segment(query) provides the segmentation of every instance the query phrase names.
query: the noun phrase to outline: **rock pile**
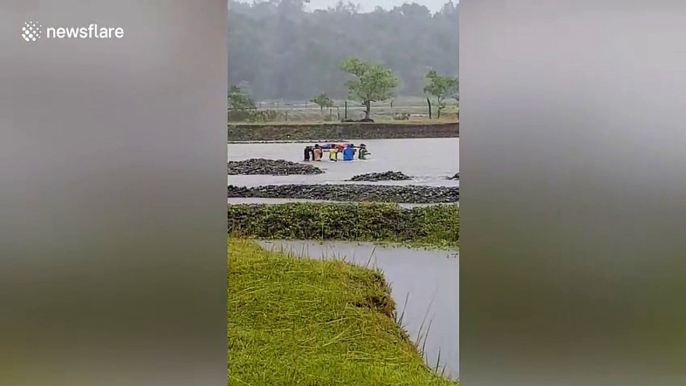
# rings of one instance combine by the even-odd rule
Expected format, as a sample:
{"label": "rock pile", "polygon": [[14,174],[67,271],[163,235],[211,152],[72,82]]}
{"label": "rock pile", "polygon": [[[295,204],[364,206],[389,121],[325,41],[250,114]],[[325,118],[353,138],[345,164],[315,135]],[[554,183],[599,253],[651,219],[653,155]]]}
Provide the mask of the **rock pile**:
{"label": "rock pile", "polygon": [[303,164],[284,160],[273,160],[261,158],[256,158],[240,161],[228,161],[228,175],[300,175],[323,174],[322,170],[312,165]]}
{"label": "rock pile", "polygon": [[389,172],[377,173],[372,173],[357,175],[351,178],[350,181],[366,181],[370,182],[381,181],[394,181],[409,180],[412,178],[400,172],[388,171]]}
{"label": "rock pile", "polygon": [[381,185],[355,185],[351,184],[337,185],[269,185],[254,187],[241,187],[232,185],[228,185],[228,197],[253,198],[281,198],[361,202],[384,202],[425,204],[444,203],[453,203],[459,201],[459,187],[440,187],[409,185],[405,186]]}

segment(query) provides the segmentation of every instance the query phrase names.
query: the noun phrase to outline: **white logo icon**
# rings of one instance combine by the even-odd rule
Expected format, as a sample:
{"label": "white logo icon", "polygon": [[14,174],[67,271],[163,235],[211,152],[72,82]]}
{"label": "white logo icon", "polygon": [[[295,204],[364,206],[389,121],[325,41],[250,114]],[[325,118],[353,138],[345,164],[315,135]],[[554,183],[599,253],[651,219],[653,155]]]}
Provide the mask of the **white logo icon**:
{"label": "white logo icon", "polygon": [[22,28],[22,36],[24,40],[28,42],[32,41],[34,42],[38,40],[41,36],[42,32],[41,28],[42,26],[35,22],[29,21],[30,22],[25,22]]}

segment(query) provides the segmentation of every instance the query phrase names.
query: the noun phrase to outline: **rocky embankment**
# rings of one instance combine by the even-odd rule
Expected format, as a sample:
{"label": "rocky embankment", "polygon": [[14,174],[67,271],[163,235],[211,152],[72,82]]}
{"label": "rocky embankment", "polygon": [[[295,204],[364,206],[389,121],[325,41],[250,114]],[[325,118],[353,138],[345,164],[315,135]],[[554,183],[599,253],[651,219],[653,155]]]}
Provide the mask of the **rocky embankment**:
{"label": "rocky embankment", "polygon": [[405,186],[381,185],[355,185],[351,184],[337,185],[269,185],[254,187],[241,187],[232,185],[228,185],[228,198],[267,198],[300,199],[363,202],[387,202],[421,204],[454,203],[459,201],[459,187],[440,187],[409,185]]}
{"label": "rocky embankment", "polygon": [[274,160],[258,158],[239,161],[228,161],[228,175],[304,175],[323,174],[322,170],[312,165],[303,164],[295,162],[283,160]]}
{"label": "rocky embankment", "polygon": [[410,180],[410,177],[401,172],[387,171],[389,172],[377,173],[372,173],[357,175],[351,178],[350,181],[364,181],[368,182],[385,181],[397,181]]}

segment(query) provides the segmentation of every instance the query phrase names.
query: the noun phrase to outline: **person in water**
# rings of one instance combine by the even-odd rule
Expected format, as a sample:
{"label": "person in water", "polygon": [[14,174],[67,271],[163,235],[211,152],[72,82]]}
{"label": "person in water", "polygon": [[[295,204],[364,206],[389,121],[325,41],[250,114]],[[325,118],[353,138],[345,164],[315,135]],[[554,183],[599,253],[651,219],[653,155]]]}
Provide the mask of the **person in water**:
{"label": "person in water", "polygon": [[315,144],[313,151],[313,160],[316,161],[321,161],[322,155],[322,150],[318,144]]}
{"label": "person in water", "polygon": [[329,160],[337,162],[338,160],[338,147],[336,146],[331,146],[329,150]]}
{"label": "person in water", "polygon": [[306,146],[304,150],[304,161],[309,161],[314,158],[313,153],[312,147],[310,146]]}
{"label": "person in water", "polygon": [[367,156],[368,155],[370,154],[365,144],[361,144],[359,150],[358,154],[358,158],[361,160],[365,160]]}
{"label": "person in water", "polygon": [[348,144],[346,148],[343,151],[343,160],[346,161],[352,161],[356,152],[356,149],[355,149],[353,144]]}

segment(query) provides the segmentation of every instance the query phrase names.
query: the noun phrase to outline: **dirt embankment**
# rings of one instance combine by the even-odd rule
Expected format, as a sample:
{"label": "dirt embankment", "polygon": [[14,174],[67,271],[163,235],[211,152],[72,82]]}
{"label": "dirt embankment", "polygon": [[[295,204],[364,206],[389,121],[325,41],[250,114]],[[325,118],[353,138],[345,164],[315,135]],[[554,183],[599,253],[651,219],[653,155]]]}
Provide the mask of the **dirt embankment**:
{"label": "dirt embankment", "polygon": [[387,139],[410,138],[440,138],[459,137],[459,122],[449,123],[419,124],[401,123],[373,123],[297,124],[228,124],[228,142],[253,141],[332,141],[354,139]]}

